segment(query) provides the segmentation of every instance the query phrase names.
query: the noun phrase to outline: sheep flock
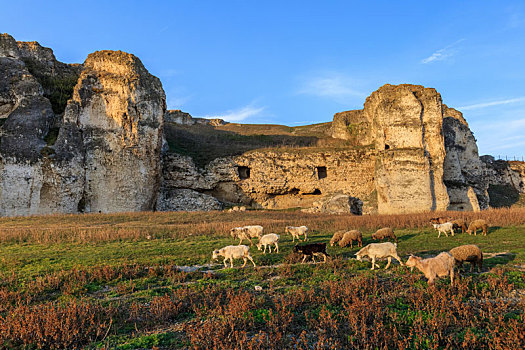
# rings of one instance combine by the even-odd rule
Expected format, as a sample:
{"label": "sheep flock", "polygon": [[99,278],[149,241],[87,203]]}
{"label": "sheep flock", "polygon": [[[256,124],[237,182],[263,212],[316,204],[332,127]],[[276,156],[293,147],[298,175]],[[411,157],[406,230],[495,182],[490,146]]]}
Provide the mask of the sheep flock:
{"label": "sheep flock", "polygon": [[[453,285],[455,269],[460,270],[463,263],[468,261],[471,265],[471,272],[475,266],[480,273],[483,262],[483,253],[477,245],[471,244],[458,246],[448,251],[441,252],[435,256],[426,258],[410,255],[405,264],[397,254],[398,239],[394,232],[393,228],[385,227],[379,229],[371,235],[371,239],[376,241],[363,247],[363,233],[355,229],[344,230],[335,232],[329,242],[303,243],[294,245],[291,254],[302,256],[301,265],[310,257],[315,263],[315,257],[322,257],[325,264],[330,255],[326,252],[327,243],[332,247],[337,244],[341,247],[353,247],[354,241],[361,249],[355,253],[356,260],[361,261],[366,257],[371,260],[371,271],[380,266],[375,262],[379,259],[387,259],[386,270],[391,264],[393,257],[400,265],[421,271],[428,281],[428,285],[433,285],[436,278],[449,276]],[[254,245],[252,239],[258,239],[257,248],[265,254],[267,249],[272,253],[272,245],[274,253],[279,253],[279,243],[281,235],[274,233],[264,234],[264,229],[260,224],[241,227],[235,227],[230,230],[230,234],[233,239],[239,239],[238,245],[231,245],[212,251],[212,260],[216,260],[220,257],[224,258],[223,263],[226,269],[229,264],[232,269],[234,259],[244,259],[243,268],[249,259],[256,268],[256,264],[250,254],[250,247],[241,243],[245,240],[250,241],[250,246]],[[487,234],[489,226],[486,221],[481,219],[475,220],[468,224],[464,219],[432,218],[429,223],[438,231],[438,239],[443,232],[446,237],[453,236],[458,232],[476,235],[479,229],[483,235]],[[308,232],[312,233],[307,226],[286,226],[282,233],[291,235],[292,241],[308,240]],[[382,242],[390,239],[395,243],[389,242]]]}

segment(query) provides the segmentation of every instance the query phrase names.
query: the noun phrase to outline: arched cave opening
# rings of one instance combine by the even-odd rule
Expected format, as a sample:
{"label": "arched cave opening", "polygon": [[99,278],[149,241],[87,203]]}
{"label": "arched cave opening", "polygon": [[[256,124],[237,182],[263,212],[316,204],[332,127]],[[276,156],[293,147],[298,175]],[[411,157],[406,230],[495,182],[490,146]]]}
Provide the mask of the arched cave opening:
{"label": "arched cave opening", "polygon": [[321,191],[319,189],[315,189],[312,193],[314,195],[321,195]]}
{"label": "arched cave opening", "polygon": [[320,166],[316,168],[317,170],[318,179],[322,179],[327,177],[327,168],[324,166]]}
{"label": "arched cave opening", "polygon": [[387,144],[385,144],[385,150],[389,150],[390,148],[391,147]]}
{"label": "arched cave opening", "polygon": [[237,169],[239,177],[242,180],[250,178],[250,168],[246,166],[238,166]]}

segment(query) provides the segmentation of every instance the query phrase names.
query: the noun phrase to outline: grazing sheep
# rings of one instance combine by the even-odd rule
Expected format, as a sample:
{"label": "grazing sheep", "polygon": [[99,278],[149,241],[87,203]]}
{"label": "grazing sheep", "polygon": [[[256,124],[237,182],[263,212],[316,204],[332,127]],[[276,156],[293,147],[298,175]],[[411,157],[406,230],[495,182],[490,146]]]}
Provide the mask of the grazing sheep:
{"label": "grazing sheep", "polygon": [[435,217],[430,219],[430,223],[435,224],[442,224],[447,222],[450,221],[449,218],[439,217]]}
{"label": "grazing sheep", "polygon": [[269,253],[271,253],[271,245],[274,244],[276,252],[279,253],[279,248],[278,244],[280,237],[279,235],[274,233],[270,233],[265,235],[260,238],[259,243],[257,243],[257,246],[258,250],[262,250],[263,245],[264,247],[264,255],[266,252],[267,245],[269,249]]}
{"label": "grazing sheep", "polygon": [[485,220],[481,219],[476,220],[472,221],[468,227],[467,233],[477,235],[477,230],[482,229],[483,234],[486,236],[487,234],[488,229],[488,225]]}
{"label": "grazing sheep", "polygon": [[326,251],[326,243],[310,243],[312,244],[298,245],[295,246],[293,252],[298,253],[303,255],[303,259],[301,265],[305,261],[307,257],[312,257],[312,259],[315,263],[315,256],[323,256],[324,259],[324,263],[326,263],[328,255]]}
{"label": "grazing sheep", "polygon": [[357,241],[358,247],[362,247],[363,243],[362,242],[362,234],[360,231],[356,230],[352,230],[345,233],[344,234],[343,238],[339,241],[339,245],[340,247],[344,247],[348,246],[349,243],[351,247],[352,249],[353,247],[353,240]]}
{"label": "grazing sheep", "polygon": [[228,267],[226,262],[229,258],[230,262],[230,267],[233,268],[233,259],[243,258],[244,262],[245,263],[241,266],[244,267],[249,259],[253,264],[255,268],[256,266],[249,252],[249,247],[245,245],[231,246],[232,245],[213,251],[212,256],[212,260],[217,260],[219,256],[224,256],[224,267]]}
{"label": "grazing sheep", "polygon": [[433,224],[433,226],[438,232],[438,238],[440,237],[441,233],[444,233],[448,238],[448,233],[446,232],[451,232],[451,235],[454,236],[454,232],[453,225],[451,222],[446,222],[448,223],[438,224]]}
{"label": "grazing sheep", "polygon": [[399,261],[399,262],[403,267],[403,262],[397,254],[397,243],[386,242],[384,243],[372,243],[363,248],[356,253],[357,260],[361,261],[364,256],[368,256],[372,261],[372,269],[373,271],[376,265],[379,269],[379,265],[375,263],[377,258],[388,258],[388,262],[385,268],[386,269],[390,266],[392,257]]}
{"label": "grazing sheep", "polygon": [[249,240],[250,241],[250,245],[253,245],[253,242],[251,238],[261,238],[264,230],[262,226],[258,225],[251,225],[253,226],[248,226],[232,228],[230,231],[230,235],[234,238],[236,238],[240,239],[239,245],[241,244],[244,239]]}
{"label": "grazing sheep", "polygon": [[240,239],[239,245],[241,245],[242,241],[245,239],[250,241],[251,245],[253,245],[253,243],[250,238],[251,237],[248,237],[243,227],[235,227],[230,230],[230,235],[235,239]]}
{"label": "grazing sheep", "polygon": [[397,238],[394,233],[393,229],[389,227],[385,228],[383,228],[378,230],[373,234],[372,235],[372,239],[376,239],[382,241],[386,238],[392,238],[397,244]]}
{"label": "grazing sheep", "polygon": [[346,231],[342,230],[340,231],[335,232],[330,241],[330,246],[333,246],[342,239]]}
{"label": "grazing sheep", "polygon": [[447,252],[443,252],[435,257],[426,259],[422,259],[421,257],[414,256],[410,256],[406,263],[406,266],[411,268],[415,267],[425,274],[425,276],[428,280],[428,284],[430,285],[434,284],[435,278],[450,275],[451,283],[453,285],[454,273],[454,265],[455,265],[453,256]]}
{"label": "grazing sheep", "polygon": [[453,225],[454,230],[458,230],[458,232],[461,228],[461,232],[464,233],[467,229],[467,225],[465,220],[463,219],[458,219],[450,221]]}
{"label": "grazing sheep", "polygon": [[285,233],[287,233],[291,234],[293,238],[293,242],[295,242],[295,238],[299,239],[301,235],[304,235],[304,241],[308,240],[307,239],[307,235],[308,227],[306,226],[295,227],[293,226],[286,226],[285,231]]}
{"label": "grazing sheep", "polygon": [[474,266],[477,265],[478,269],[478,272],[480,272],[482,267],[483,259],[483,255],[481,249],[476,245],[471,244],[469,245],[464,245],[456,247],[450,250],[449,253],[454,257],[456,265],[459,269],[462,266],[463,262],[470,262],[471,266],[470,271],[472,272]]}

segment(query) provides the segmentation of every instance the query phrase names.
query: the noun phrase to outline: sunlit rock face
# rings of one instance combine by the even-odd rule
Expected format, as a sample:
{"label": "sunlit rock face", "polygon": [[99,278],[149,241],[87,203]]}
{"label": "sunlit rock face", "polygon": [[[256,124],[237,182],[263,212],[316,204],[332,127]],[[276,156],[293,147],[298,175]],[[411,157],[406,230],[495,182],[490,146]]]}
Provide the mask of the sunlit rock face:
{"label": "sunlit rock face", "polygon": [[378,197],[378,213],[393,213],[420,212],[447,209],[449,201],[447,191],[443,181],[443,163],[445,152],[442,130],[442,107],[441,96],[433,89],[412,85],[385,85],[368,97],[365,103],[364,112],[372,126],[371,131],[374,135],[375,147],[379,153],[376,163],[376,186]]}
{"label": "sunlit rock face", "polygon": [[0,215],[22,215],[56,213],[154,210],[160,184],[160,155],[163,133],[163,118],[166,110],[164,93],[160,81],[148,73],[138,58],[123,52],[103,51],[90,54],[83,65],[69,65],[57,61],[51,49],[45,48],[34,42],[17,42],[9,35],[3,33],[0,37],[0,158]]}
{"label": "sunlit rock face", "polygon": [[407,213],[446,210],[482,210],[493,204],[506,205],[515,201],[524,190],[525,168],[522,162],[507,162],[479,157],[475,138],[461,112],[445,106],[436,90],[416,85],[384,85],[367,97],[363,109],[336,113],[331,124],[323,123],[308,129],[308,136],[328,143],[294,148],[270,144],[268,148],[254,147],[231,156],[208,159],[206,164],[195,165],[198,159],[176,153],[186,148],[170,145],[169,133],[164,134],[164,122],[180,125],[188,133],[205,130],[194,140],[196,145],[206,142],[207,137],[245,137],[239,134],[222,130],[227,124],[223,120],[196,118],[179,110],[166,111],[165,95],[159,80],[148,72],[137,57],[120,51],[101,51],[90,54],[83,64],[67,64],[57,61],[52,50],[33,42],[18,42],[5,33],[0,36],[0,215],[157,210],[218,210],[227,205],[241,204],[264,209],[302,208],[309,212],[394,213]]}
{"label": "sunlit rock face", "polygon": [[56,147],[62,151],[61,159],[68,159],[75,166],[83,168],[83,192],[78,202],[78,211],[100,212],[151,210],[155,208],[160,179],[160,154],[162,143],[163,118],[166,109],[164,92],[160,80],[148,73],[138,58],[130,54],[118,51],[100,51],[89,55],[86,60],[72,99],[68,104],[64,117],[64,133],[59,136]]}

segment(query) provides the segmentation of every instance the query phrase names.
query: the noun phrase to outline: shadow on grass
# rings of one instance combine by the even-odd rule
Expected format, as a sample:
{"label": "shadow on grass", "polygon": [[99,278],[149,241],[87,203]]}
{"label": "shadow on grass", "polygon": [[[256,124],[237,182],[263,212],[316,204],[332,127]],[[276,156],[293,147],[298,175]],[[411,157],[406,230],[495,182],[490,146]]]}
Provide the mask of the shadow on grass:
{"label": "shadow on grass", "polygon": [[516,254],[507,252],[501,252],[503,253],[485,254],[484,253],[483,264],[486,267],[493,267],[499,265],[506,265],[515,260],[516,256]]}
{"label": "shadow on grass", "polygon": [[407,235],[398,236],[398,241],[406,241],[418,235],[414,234],[405,234]]}

